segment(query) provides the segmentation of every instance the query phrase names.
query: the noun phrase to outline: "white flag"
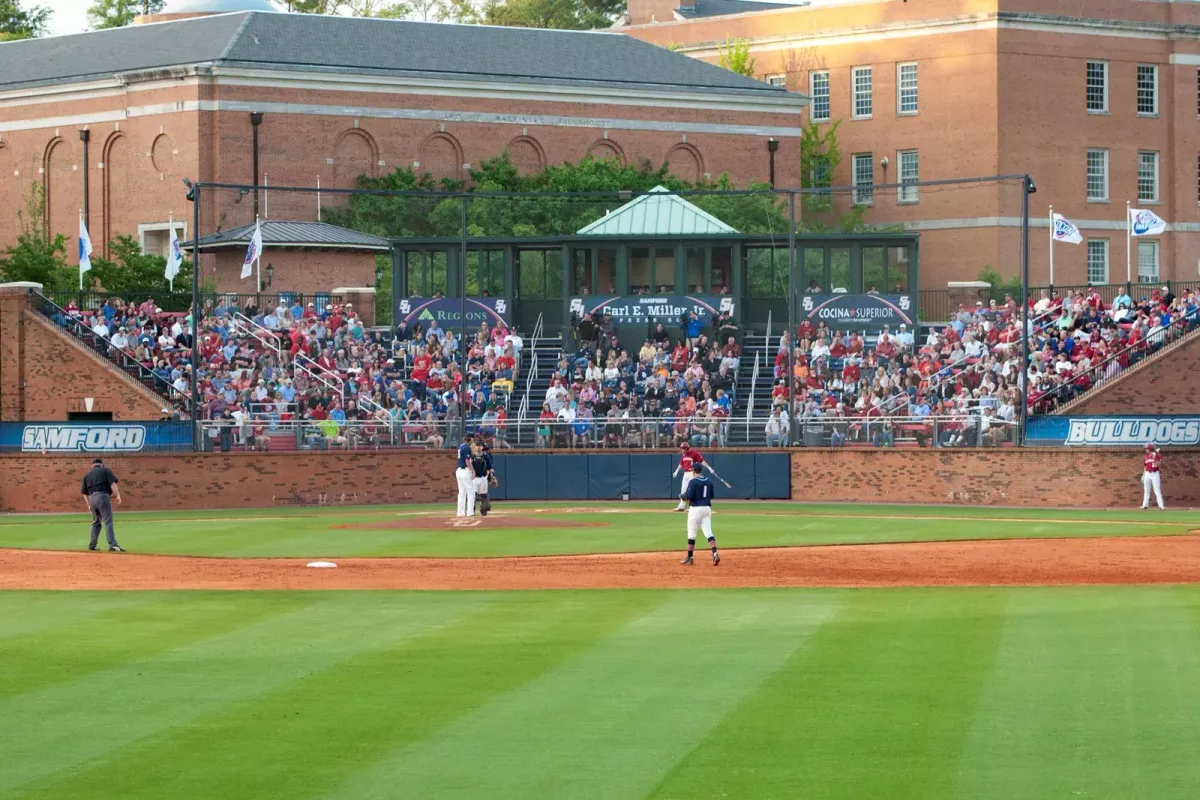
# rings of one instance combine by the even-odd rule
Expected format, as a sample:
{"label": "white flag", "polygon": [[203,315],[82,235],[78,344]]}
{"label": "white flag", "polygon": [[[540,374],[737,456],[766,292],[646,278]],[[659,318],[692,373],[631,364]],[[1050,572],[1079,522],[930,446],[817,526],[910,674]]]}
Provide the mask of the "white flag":
{"label": "white flag", "polygon": [[257,220],[253,236],[246,253],[240,277],[243,279],[250,277],[252,273],[252,265],[261,257],[262,243],[261,229]]}
{"label": "white flag", "polygon": [[1063,242],[1073,244],[1078,244],[1082,243],[1082,237],[1080,232],[1076,225],[1062,215],[1054,212],[1053,217],[1054,228],[1053,233],[1053,237],[1056,242]]}
{"label": "white flag", "polygon": [[79,225],[79,268],[81,284],[83,274],[91,269],[90,256],[93,251],[92,244],[83,218],[81,214]]}
{"label": "white flag", "polygon": [[1135,236],[1157,235],[1165,232],[1167,223],[1150,210],[1130,208],[1130,235]]}
{"label": "white flag", "polygon": [[170,231],[170,236],[169,251],[167,255],[165,276],[168,281],[172,281],[180,274],[183,257],[177,233],[172,224]]}

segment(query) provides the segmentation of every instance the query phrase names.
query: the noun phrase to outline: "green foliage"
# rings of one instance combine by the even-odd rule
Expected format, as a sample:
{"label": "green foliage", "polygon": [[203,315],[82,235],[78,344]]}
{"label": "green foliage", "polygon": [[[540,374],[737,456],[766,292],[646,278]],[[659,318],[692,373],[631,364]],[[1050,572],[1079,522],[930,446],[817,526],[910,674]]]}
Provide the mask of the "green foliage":
{"label": "green foliage", "polygon": [[[92,270],[85,274],[85,282],[97,284],[107,291],[116,293],[131,292],[152,295],[165,295],[171,286],[165,277],[166,258],[162,256],[142,253],[138,242],[128,235],[121,235],[111,241],[108,248],[111,258],[97,258],[94,253],[92,260]],[[190,292],[192,279],[191,261],[186,260],[182,263],[180,273],[175,280],[175,290]]]}
{"label": "green foliage", "polygon": [[724,44],[718,46],[718,66],[740,75],[751,77],[755,76],[756,59],[750,55],[750,46],[748,41],[743,39],[727,39]]}
{"label": "green foliage", "polygon": [[19,0],[0,0],[0,42],[18,40],[38,37],[44,34],[52,11],[44,6],[34,6],[28,9],[23,9]]}
{"label": "green foliage", "polygon": [[67,290],[77,288],[77,272],[66,264],[66,250],[67,238],[61,234],[50,236],[46,228],[45,215],[45,189],[35,180],[25,198],[24,209],[17,212],[20,231],[16,243],[8,248],[0,258],[0,276],[7,282],[28,281],[40,283],[48,291]]}
{"label": "green foliage", "polygon": [[135,16],[155,14],[161,11],[165,4],[164,0],[94,0],[87,13],[89,25],[94,29],[104,29],[122,27],[132,24]]}
{"label": "green foliage", "polygon": [[493,25],[540,28],[586,30],[610,27],[626,10],[626,0],[489,0],[483,7],[482,22]]}
{"label": "green foliage", "polygon": [[836,174],[842,158],[838,137],[839,120],[827,125],[809,122],[803,129],[800,143],[801,155],[801,185],[804,192],[800,197],[802,228],[809,232],[832,232],[853,233],[868,230],[881,231],[885,229],[865,223],[866,207],[853,205],[844,213],[837,213],[833,192],[820,190],[829,189],[834,183]]}
{"label": "green foliage", "polygon": [[1022,293],[1022,283],[1019,277],[1015,277],[1006,281],[991,265],[985,265],[976,280],[991,284],[990,297],[998,302],[1003,301],[1006,294],[1010,294],[1015,298],[1020,298]]}

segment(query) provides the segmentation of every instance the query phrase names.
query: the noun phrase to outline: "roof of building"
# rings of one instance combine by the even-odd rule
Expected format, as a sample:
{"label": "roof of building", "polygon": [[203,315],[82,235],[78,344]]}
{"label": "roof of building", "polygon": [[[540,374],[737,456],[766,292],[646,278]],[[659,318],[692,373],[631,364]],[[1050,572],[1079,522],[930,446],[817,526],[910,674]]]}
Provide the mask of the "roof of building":
{"label": "roof of building", "polygon": [[736,230],[715,217],[661,186],[657,186],[648,193],[638,197],[578,231],[579,235],[683,235],[706,234],[737,234]]}
{"label": "roof of building", "polygon": [[[388,239],[321,222],[263,220],[260,224],[263,247],[324,248],[355,250],[386,251],[390,248]],[[199,245],[202,250],[243,247],[247,247],[253,235],[255,224],[248,224],[240,227],[200,237]],[[185,249],[191,245],[190,241],[182,245]]]}
{"label": "roof of building", "polygon": [[0,89],[55,83],[107,79],[127,73],[202,65],[323,73],[368,74],[422,79],[501,83],[563,84],[612,89],[656,89],[788,101],[787,91],[619,33],[550,30],[279,13],[239,12],[0,44]]}
{"label": "roof of building", "polygon": [[795,4],[764,2],[758,2],[754,0],[696,0],[692,8],[679,7],[673,12],[679,19],[695,19],[786,8],[795,8]]}

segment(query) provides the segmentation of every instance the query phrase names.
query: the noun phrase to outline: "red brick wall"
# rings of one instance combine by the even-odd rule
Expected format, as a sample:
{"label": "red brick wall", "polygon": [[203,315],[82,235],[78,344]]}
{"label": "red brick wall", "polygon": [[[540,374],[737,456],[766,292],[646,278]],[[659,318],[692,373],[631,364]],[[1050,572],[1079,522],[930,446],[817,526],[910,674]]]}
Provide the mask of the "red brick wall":
{"label": "red brick wall", "polygon": [[1196,391],[1196,376],[1200,374],[1200,339],[1194,334],[1191,339],[1178,346],[1175,350],[1136,368],[1132,372],[1101,388],[1078,405],[1069,409],[1071,415],[1130,414],[1168,415],[1173,414],[1200,414],[1200,398]]}
{"label": "red brick wall", "polygon": [[[792,455],[792,499],[801,501],[915,503],[1044,507],[1075,506],[1126,507],[1141,505],[1141,450],[1127,449],[1070,449],[1066,447],[974,450],[884,450],[818,449],[796,451]],[[1200,507],[1200,449],[1166,450],[1163,465],[1163,492],[1168,507]]]}
{"label": "red brick wall", "polygon": [[[452,502],[456,496],[453,453],[411,452],[299,453],[275,454],[212,454],[109,456],[104,459],[120,480],[124,510],[206,509],[272,507],[297,504],[318,504],[323,493],[331,503],[411,503]],[[0,512],[79,511],[82,507],[79,497],[80,481],[90,465],[91,456],[36,456],[0,455]]]}
{"label": "red brick wall", "polygon": [[84,398],[94,397],[93,411],[111,411],[115,420],[157,420],[164,403],[161,398],[28,308],[28,293],[23,290],[10,290],[0,296],[0,420],[65,420],[69,411],[85,411]]}
{"label": "red brick wall", "polygon": [[[375,285],[375,252],[350,252],[332,249],[284,249],[265,246],[261,266],[264,292],[296,292],[308,295],[345,287],[370,287]],[[243,247],[218,250],[212,258],[202,259],[201,282],[212,281],[219,292],[249,294],[255,292],[256,278],[254,274],[243,280],[240,276],[245,254]],[[266,270],[268,263],[274,267],[272,283],[268,289]]]}

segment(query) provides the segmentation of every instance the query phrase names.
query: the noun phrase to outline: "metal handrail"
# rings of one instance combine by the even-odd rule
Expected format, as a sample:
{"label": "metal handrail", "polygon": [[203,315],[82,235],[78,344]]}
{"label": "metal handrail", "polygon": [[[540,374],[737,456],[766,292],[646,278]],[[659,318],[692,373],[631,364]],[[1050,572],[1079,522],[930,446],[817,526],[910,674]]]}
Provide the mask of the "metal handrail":
{"label": "metal handrail", "polygon": [[[1119,364],[1122,357],[1151,345],[1152,339],[1149,334],[1147,338],[1133,344],[1129,344],[1079,375],[1074,375],[1067,381],[1037,398],[1038,405],[1060,395],[1069,388],[1079,384],[1080,380],[1086,376],[1096,375],[1091,384],[1084,392],[1076,396],[1058,400],[1054,407],[1078,399],[1086,393],[1090,393],[1123,374],[1127,368],[1120,369],[1112,375],[1104,375],[1109,365]],[[1166,345],[1175,343],[1192,332],[1191,327],[1200,321],[1194,316],[1189,316],[1185,314],[1174,320],[1166,328],[1160,328],[1158,333],[1152,336],[1160,338],[1158,345],[1154,347],[1152,352],[1156,352]],[[1179,328],[1185,326],[1183,333],[1179,334]],[[1031,398],[1030,406],[1035,402]]]}
{"label": "metal handrail", "polygon": [[[63,308],[40,292],[30,289],[31,293],[40,300],[33,304],[36,311],[45,318],[61,327],[70,331],[72,335],[100,355],[108,359],[132,376],[143,382],[149,381],[153,391],[165,396],[169,401],[187,401],[190,397],[190,392],[181,392],[170,383],[139,362],[122,349],[114,347],[110,342],[92,331],[82,320],[67,313]],[[54,313],[47,313],[51,308]]]}
{"label": "metal handrail", "polygon": [[531,343],[541,337],[544,332],[544,321],[543,312],[539,312],[538,316],[531,334]]}
{"label": "metal handrail", "polygon": [[[276,333],[265,327],[255,322],[238,310],[232,316],[235,328],[245,327],[245,334],[254,338],[266,347],[274,351],[277,358],[281,357],[281,350]],[[259,333],[260,329],[264,333]]]}
{"label": "metal handrail", "polygon": [[[339,396],[345,400],[345,390],[344,381],[337,375],[319,370],[319,365],[305,354],[298,353],[293,360],[294,367],[331,390],[337,391]],[[305,361],[317,366],[317,370],[307,367]],[[333,381],[325,378],[327,374]]]}
{"label": "metal handrail", "polygon": [[750,423],[753,413],[757,382],[760,366],[760,360],[763,355],[761,351],[755,353],[755,361],[752,376],[752,382],[746,415],[746,431],[747,441],[749,438]]}

